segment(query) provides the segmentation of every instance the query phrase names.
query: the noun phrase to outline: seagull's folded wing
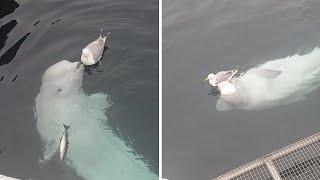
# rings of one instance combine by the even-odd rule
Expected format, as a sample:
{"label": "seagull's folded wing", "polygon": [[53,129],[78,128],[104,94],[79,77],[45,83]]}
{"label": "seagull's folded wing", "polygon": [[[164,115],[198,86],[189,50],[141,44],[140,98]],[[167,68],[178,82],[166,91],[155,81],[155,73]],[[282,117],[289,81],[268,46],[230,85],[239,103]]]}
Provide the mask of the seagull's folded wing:
{"label": "seagull's folded wing", "polygon": [[96,60],[100,59],[101,55],[102,57],[104,47],[103,45],[101,46],[100,44],[96,43],[90,43],[86,48],[92,53],[94,60]]}

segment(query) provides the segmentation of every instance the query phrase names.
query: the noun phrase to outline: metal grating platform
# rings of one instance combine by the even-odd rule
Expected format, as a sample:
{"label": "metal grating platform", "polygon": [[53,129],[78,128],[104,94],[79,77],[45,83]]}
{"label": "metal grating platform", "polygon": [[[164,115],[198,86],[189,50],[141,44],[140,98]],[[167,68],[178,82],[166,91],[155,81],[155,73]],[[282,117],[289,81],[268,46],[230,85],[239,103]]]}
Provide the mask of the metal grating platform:
{"label": "metal grating platform", "polygon": [[320,132],[309,137],[267,155],[231,171],[225,174],[213,179],[214,180],[320,180]]}

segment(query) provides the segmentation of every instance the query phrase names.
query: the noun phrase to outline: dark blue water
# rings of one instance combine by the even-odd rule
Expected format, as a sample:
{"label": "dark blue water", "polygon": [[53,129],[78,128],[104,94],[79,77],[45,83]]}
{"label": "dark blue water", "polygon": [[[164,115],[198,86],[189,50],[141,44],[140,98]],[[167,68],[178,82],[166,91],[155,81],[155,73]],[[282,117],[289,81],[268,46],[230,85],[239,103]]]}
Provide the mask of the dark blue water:
{"label": "dark blue water", "polygon": [[1,2],[0,21],[0,125],[0,173],[11,176],[24,179],[81,179],[72,169],[56,165],[49,168],[39,166],[38,161],[41,154],[41,143],[36,129],[33,109],[34,105],[34,100],[39,90],[42,75],[46,68],[59,61],[66,59],[77,62],[80,58],[82,48],[98,36],[100,27],[112,33],[109,39],[109,46],[104,55],[101,66],[85,74],[83,84],[84,91],[89,94],[97,92],[102,92],[108,94],[112,103],[111,107],[106,112],[109,119],[109,125],[114,131],[119,136],[140,155],[152,171],[158,173],[158,43],[158,1],[151,1],[141,0],[131,1],[127,0],[113,1],[93,0],[95,1],[77,0],[71,1],[49,0],[43,1],[37,0],[27,1],[9,1]]}

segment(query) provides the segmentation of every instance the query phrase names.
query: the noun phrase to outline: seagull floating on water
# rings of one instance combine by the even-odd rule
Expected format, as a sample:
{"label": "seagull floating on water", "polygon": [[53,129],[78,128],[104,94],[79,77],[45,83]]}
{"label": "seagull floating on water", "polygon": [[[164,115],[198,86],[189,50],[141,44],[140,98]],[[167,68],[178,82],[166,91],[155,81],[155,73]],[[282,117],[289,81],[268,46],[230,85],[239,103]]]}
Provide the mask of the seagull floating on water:
{"label": "seagull floating on water", "polygon": [[225,71],[221,71],[215,74],[212,73],[208,74],[208,76],[203,80],[205,81],[209,81],[209,84],[214,87],[218,86],[218,84],[229,79],[230,78],[231,78],[235,75],[238,70],[236,69],[232,69],[234,70]]}
{"label": "seagull floating on water", "polygon": [[101,58],[103,54],[105,45],[106,43],[107,36],[111,33],[109,32],[108,31],[107,35],[103,35],[102,29],[99,37],[94,41],[89,44],[82,50],[81,61],[84,65],[93,65],[97,63]]}

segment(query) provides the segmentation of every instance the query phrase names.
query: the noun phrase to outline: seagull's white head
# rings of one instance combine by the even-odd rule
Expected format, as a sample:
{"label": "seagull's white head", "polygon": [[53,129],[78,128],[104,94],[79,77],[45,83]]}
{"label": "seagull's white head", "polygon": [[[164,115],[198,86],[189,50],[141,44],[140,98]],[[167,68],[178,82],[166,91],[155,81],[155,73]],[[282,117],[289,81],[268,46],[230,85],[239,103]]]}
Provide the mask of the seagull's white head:
{"label": "seagull's white head", "polygon": [[216,78],[215,74],[211,73],[209,74],[208,75],[204,80],[205,81],[207,81],[208,80],[211,86],[217,86],[216,82]]}

